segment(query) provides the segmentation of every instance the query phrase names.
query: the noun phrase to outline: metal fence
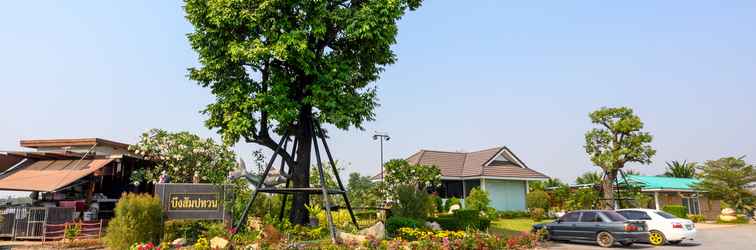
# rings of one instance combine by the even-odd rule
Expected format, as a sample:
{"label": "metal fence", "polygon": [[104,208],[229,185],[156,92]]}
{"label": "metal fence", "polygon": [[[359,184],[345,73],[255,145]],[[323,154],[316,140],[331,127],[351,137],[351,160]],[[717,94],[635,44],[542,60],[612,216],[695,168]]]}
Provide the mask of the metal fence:
{"label": "metal fence", "polygon": [[2,222],[0,222],[0,237],[11,238],[12,240],[21,239],[36,239],[40,240],[44,239],[46,228],[48,224],[61,224],[73,220],[75,210],[71,208],[45,207],[13,207],[0,210],[2,214]]}

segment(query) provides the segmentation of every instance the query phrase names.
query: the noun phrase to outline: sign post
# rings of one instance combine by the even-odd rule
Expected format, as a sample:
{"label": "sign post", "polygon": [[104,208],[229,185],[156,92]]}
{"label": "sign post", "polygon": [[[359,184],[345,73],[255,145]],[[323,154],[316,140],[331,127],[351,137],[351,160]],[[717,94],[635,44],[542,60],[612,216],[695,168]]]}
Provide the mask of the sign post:
{"label": "sign post", "polygon": [[207,220],[224,220],[230,217],[224,206],[225,197],[227,186],[210,184],[173,183],[159,183],[155,185],[155,195],[160,199],[163,210],[168,219],[184,219]]}

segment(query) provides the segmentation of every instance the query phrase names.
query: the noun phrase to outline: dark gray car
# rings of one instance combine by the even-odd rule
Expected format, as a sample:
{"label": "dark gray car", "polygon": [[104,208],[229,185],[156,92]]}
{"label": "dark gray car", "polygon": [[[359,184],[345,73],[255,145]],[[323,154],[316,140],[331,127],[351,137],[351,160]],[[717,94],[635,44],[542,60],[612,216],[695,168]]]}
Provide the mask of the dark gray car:
{"label": "dark gray car", "polygon": [[627,246],[648,237],[647,227],[644,221],[638,221],[628,220],[620,214],[610,210],[585,210],[583,211],[574,211],[566,214],[552,223],[534,225],[533,230],[539,230],[544,227],[548,232],[548,238],[552,240],[571,240],[594,241],[599,245],[603,247],[610,247],[617,243]]}

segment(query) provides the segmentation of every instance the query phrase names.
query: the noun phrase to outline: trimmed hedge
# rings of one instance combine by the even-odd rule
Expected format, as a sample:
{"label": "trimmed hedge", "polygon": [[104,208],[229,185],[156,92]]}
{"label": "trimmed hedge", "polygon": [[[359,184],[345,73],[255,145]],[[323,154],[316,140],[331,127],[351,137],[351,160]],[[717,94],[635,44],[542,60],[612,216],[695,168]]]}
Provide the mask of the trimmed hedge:
{"label": "trimmed hedge", "polygon": [[530,216],[529,212],[525,211],[511,210],[513,211],[499,211],[497,214],[499,218],[508,219],[525,218],[529,218]]}
{"label": "trimmed hedge", "polygon": [[424,222],[415,219],[396,216],[389,218],[386,222],[386,230],[389,236],[393,236],[399,229],[404,227],[413,228],[419,228],[424,226]]}
{"label": "trimmed hedge", "polygon": [[675,216],[679,218],[687,218],[687,208],[681,205],[667,205],[662,208],[662,210]]}

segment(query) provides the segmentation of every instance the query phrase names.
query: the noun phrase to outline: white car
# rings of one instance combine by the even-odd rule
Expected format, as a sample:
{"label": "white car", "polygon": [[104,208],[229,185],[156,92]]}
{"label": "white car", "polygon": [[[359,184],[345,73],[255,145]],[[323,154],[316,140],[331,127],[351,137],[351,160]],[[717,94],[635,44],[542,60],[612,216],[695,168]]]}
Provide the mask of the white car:
{"label": "white car", "polygon": [[693,240],[696,235],[696,230],[695,225],[691,220],[678,218],[671,214],[663,211],[651,209],[620,209],[615,211],[631,220],[644,220],[648,226],[649,236],[648,242],[654,245],[662,245],[666,243],[677,244],[685,240]]}

